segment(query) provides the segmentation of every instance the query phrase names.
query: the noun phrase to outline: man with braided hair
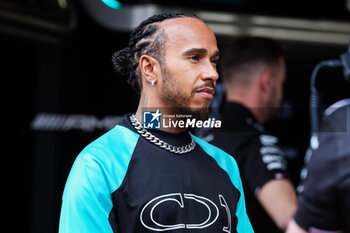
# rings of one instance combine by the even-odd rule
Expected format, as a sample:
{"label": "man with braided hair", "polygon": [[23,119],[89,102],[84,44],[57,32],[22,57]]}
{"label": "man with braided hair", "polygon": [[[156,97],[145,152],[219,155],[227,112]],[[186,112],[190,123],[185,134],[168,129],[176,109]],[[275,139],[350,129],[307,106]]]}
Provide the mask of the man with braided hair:
{"label": "man with braided hair", "polygon": [[[249,233],[253,232],[251,225],[246,213],[244,196],[238,168],[232,156],[192,135],[187,128],[173,127],[154,129],[145,129],[143,123],[143,110],[147,108],[160,108],[163,114],[189,114],[205,120],[213,96],[218,75],[216,68],[219,55],[216,39],[213,33],[205,23],[196,17],[183,14],[158,14],[144,21],[132,32],[128,47],[113,54],[113,62],[115,69],[128,77],[128,82],[140,92],[140,101],[136,114],[126,114],[123,122],[87,146],[79,155],[74,163],[64,190],[60,221],[60,233],[102,233],[112,232],[116,233],[149,232],[228,232]],[[160,116],[158,111],[153,114],[153,120]]]}

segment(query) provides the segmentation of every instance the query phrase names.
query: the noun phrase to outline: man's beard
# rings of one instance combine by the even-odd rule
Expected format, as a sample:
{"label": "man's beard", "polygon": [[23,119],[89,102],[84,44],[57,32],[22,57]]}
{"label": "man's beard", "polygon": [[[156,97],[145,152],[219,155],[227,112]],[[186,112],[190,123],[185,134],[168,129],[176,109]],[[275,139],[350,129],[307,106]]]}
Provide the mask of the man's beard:
{"label": "man's beard", "polygon": [[180,114],[190,115],[191,117],[188,118],[204,121],[207,120],[209,116],[209,107],[197,108],[181,107],[177,108],[179,109]]}
{"label": "man's beard", "polygon": [[171,111],[175,114],[191,115],[191,118],[199,120],[207,120],[209,116],[209,106],[203,107],[199,107],[193,108],[189,107],[190,103],[190,100],[196,92],[197,89],[202,88],[206,86],[214,87],[214,83],[209,83],[197,88],[193,89],[189,97],[186,96],[186,93],[183,92],[181,87],[176,81],[168,72],[164,64],[161,69],[163,79],[162,98],[167,102],[171,103],[174,109]]}

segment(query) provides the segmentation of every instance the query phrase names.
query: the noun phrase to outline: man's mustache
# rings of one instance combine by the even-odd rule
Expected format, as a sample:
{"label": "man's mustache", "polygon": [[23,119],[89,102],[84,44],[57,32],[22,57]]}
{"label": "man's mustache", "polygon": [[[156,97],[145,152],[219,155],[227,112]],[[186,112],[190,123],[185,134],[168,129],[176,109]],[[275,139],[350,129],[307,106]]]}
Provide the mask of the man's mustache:
{"label": "man's mustache", "polygon": [[203,84],[196,87],[192,90],[192,93],[198,92],[197,91],[202,89],[205,88],[212,88],[214,89],[214,93],[215,95],[215,90],[216,84],[213,82],[207,82]]}

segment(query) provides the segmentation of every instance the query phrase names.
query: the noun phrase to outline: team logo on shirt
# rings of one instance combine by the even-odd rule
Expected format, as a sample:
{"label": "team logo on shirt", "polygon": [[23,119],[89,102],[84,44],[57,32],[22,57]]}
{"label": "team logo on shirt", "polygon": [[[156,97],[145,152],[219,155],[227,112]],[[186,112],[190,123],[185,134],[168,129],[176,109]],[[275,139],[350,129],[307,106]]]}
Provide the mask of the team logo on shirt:
{"label": "team logo on shirt", "polygon": [[[221,207],[219,207],[211,200],[205,197],[193,194],[172,193],[159,196],[149,201],[143,208],[140,215],[140,220],[143,226],[148,229],[154,231],[167,231],[179,229],[202,229],[206,228],[210,226],[216,222],[220,214],[219,208],[224,208],[227,216],[228,221],[228,225],[223,227],[221,231],[229,233],[231,232],[231,215],[230,210],[224,197],[219,194],[218,199]],[[157,212],[157,208],[161,208],[161,206],[167,203],[174,203],[181,209],[185,210],[188,202],[195,202],[199,204],[204,206],[207,211],[205,219],[202,219],[198,222],[170,223],[160,222],[157,219],[155,212]]]}
{"label": "team logo on shirt", "polygon": [[[284,155],[283,151],[281,149],[277,144],[278,142],[278,138],[271,135],[268,135],[264,134],[259,136],[259,139],[262,145],[262,146],[259,151],[262,156],[262,160],[266,165],[266,166],[269,171],[277,169],[286,170],[286,163],[283,157]],[[275,178],[282,178],[284,177],[276,174]]]}
{"label": "team logo on shirt", "polygon": [[143,127],[147,129],[157,129],[161,128],[161,114],[158,109],[157,111],[144,111],[143,114]]}

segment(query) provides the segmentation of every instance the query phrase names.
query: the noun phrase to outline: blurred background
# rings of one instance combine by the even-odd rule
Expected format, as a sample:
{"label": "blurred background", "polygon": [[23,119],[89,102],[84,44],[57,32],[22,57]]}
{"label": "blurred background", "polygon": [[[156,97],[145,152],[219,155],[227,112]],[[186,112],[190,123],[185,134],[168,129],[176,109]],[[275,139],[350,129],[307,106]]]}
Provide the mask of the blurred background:
{"label": "blurred background", "polygon": [[[276,121],[268,125],[269,129],[280,137],[282,146],[286,154],[293,181],[295,185],[299,182],[299,174],[310,135],[309,112],[310,75],[315,65],[323,60],[338,58],[340,54],[346,51],[350,40],[350,4],[343,0],[330,1],[316,0],[214,0],[187,1],[183,0],[154,1],[150,0],[119,1],[111,0],[0,0],[0,72],[4,96],[3,101],[5,108],[4,128],[9,129],[5,134],[4,149],[3,175],[3,205],[9,204],[9,210],[4,213],[11,223],[11,231],[38,233],[57,233],[62,192],[70,169],[77,154],[89,143],[119,122],[122,115],[136,110],[138,99],[137,95],[113,69],[111,62],[111,56],[114,51],[126,47],[131,30],[146,18],[156,13],[181,11],[195,14],[205,21],[217,35],[219,47],[223,47],[230,37],[240,35],[263,36],[276,39],[284,45],[287,51],[287,79],[284,89],[284,97],[281,110]],[[350,86],[345,81],[340,70],[322,70],[319,75],[317,86],[322,94],[325,107],[344,97],[350,97]]]}

